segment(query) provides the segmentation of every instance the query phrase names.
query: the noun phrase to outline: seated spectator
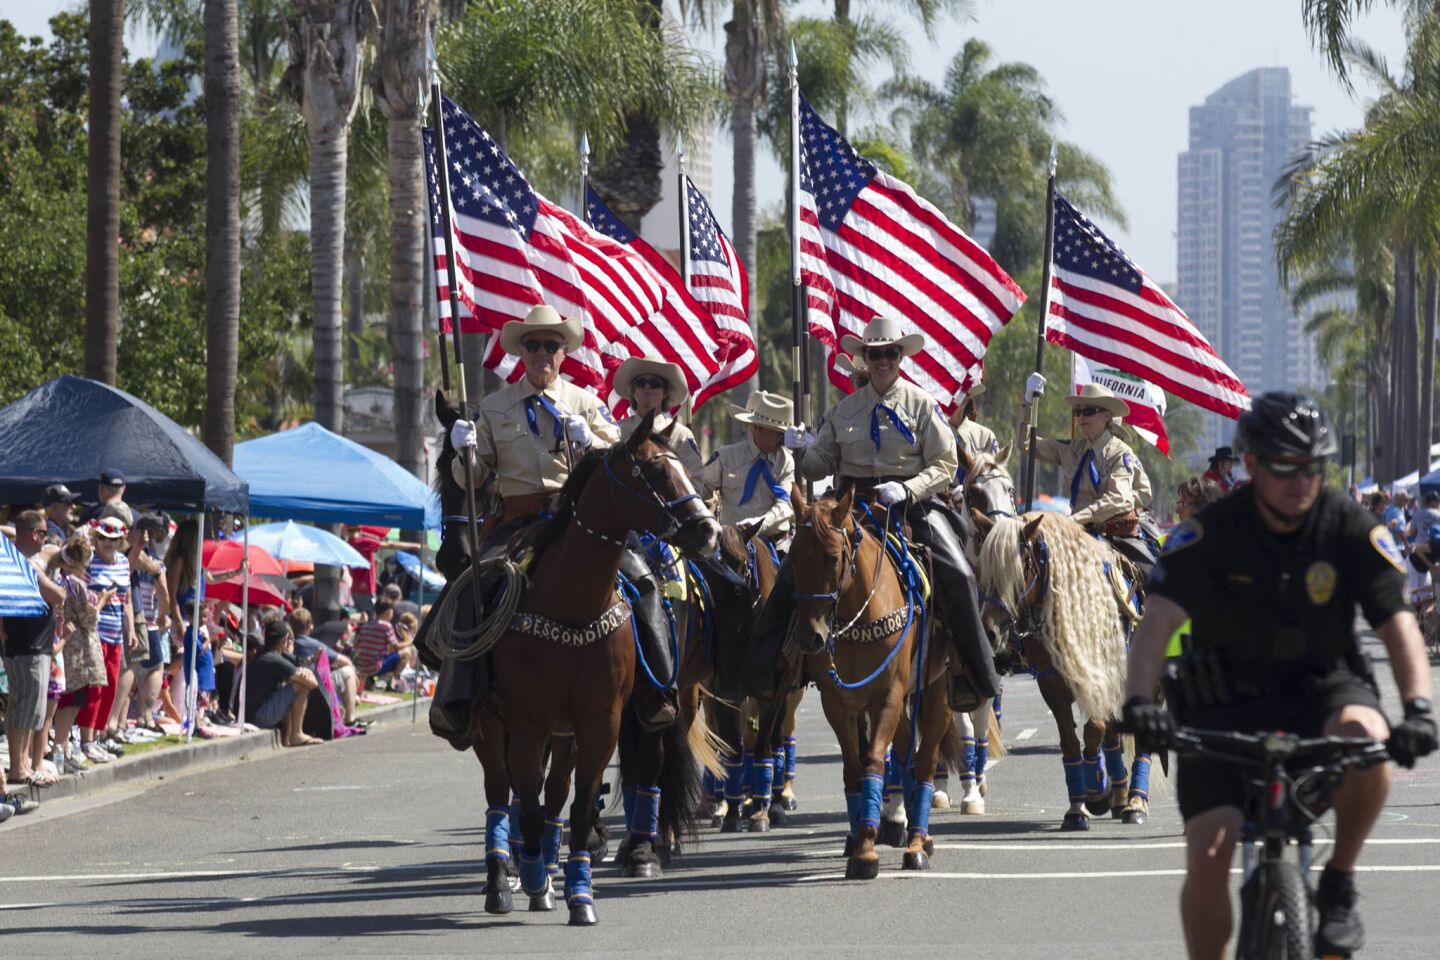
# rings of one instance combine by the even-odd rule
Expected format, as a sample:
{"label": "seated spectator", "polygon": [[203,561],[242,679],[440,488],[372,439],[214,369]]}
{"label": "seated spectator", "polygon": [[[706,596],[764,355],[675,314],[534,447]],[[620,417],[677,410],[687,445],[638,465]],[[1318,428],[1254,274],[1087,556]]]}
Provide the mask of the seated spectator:
{"label": "seated spectator", "polygon": [[382,589],[382,596],[390,601],[398,617],[408,614],[418,618],[421,614],[419,606],[413,602],[405,599],[400,586],[394,583],[384,585]]}
{"label": "seated spectator", "polygon": [[284,746],[291,747],[315,744],[323,741],[303,733],[302,726],[310,692],[319,686],[314,673],[296,662],[293,656],[294,647],[292,631],[284,621],[276,620],[266,625],[263,637],[263,649],[248,666],[246,683],[247,691],[246,720],[261,729],[280,729]]}
{"label": "seated spectator", "polygon": [[413,662],[415,655],[413,640],[402,640],[397,634],[392,623],[394,612],[389,600],[382,597],[375,602],[375,618],[362,624],[356,632],[356,662],[359,673],[366,682],[392,675],[398,675],[405,667]]}
{"label": "seated spectator", "polygon": [[358,725],[355,717],[359,683],[356,669],[350,658],[338,652],[312,635],[313,619],[309,611],[299,607],[289,614],[288,623],[293,633],[297,659],[305,666],[313,665],[322,655],[326,658],[336,692],[341,702],[343,722],[348,725]]}

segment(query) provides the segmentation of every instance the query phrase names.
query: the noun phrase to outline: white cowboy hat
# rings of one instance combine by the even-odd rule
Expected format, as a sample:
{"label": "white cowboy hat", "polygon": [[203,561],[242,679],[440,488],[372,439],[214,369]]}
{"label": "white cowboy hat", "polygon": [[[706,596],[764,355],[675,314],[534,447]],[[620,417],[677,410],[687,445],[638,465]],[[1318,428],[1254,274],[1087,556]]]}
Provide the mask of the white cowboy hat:
{"label": "white cowboy hat", "polygon": [[1101,386],[1092,383],[1084,385],[1078,394],[1066,396],[1064,401],[1073,409],[1083,406],[1095,406],[1109,411],[1118,419],[1122,419],[1130,414],[1130,407],[1126,402]]}
{"label": "white cowboy hat", "polygon": [[553,332],[563,335],[566,353],[572,352],[580,346],[583,340],[581,324],[578,319],[562,318],[556,309],[546,304],[540,304],[531,308],[523,321],[511,320],[503,326],[501,332],[501,347],[507,353],[518,356],[521,352],[521,343],[530,333]]}
{"label": "white cowboy hat", "polygon": [[732,414],[737,421],[779,431],[795,426],[793,422],[793,404],[791,400],[780,395],[763,391],[755,391],[749,398],[745,407],[732,404]]}
{"label": "white cowboy hat", "polygon": [[973,385],[969,390],[964,392],[963,396],[968,399],[978,398],[986,393],[986,386],[983,380]]}
{"label": "white cowboy hat", "polygon": [[844,335],[840,342],[841,349],[855,357],[863,357],[867,348],[895,345],[900,348],[903,356],[910,356],[920,351],[924,343],[924,337],[918,333],[904,334],[899,322],[887,317],[875,316],[867,325],[859,338],[851,334]]}
{"label": "white cowboy hat", "polygon": [[836,357],[834,367],[842,373],[850,377],[861,376],[868,376],[868,369],[863,358],[859,356],[852,356],[840,352]]}
{"label": "white cowboy hat", "polygon": [[689,396],[689,388],[680,367],[676,364],[651,357],[629,357],[621,364],[614,375],[613,384],[615,391],[628,400],[633,398],[633,380],[637,377],[646,375],[659,377],[666,382],[667,396],[666,403],[670,406],[679,406]]}

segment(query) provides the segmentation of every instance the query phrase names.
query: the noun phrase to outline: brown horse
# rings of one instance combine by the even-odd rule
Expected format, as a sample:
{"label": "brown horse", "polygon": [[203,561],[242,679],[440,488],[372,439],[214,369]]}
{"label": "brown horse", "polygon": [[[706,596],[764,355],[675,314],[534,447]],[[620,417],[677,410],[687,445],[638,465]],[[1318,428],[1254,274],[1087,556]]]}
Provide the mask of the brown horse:
{"label": "brown horse", "polygon": [[[596,797],[619,736],[622,711],[636,681],[637,653],[632,620],[616,589],[616,578],[629,531],[650,529],[688,553],[703,554],[713,550],[719,527],[694,491],[676,457],[662,441],[651,440],[653,417],[647,417],[627,442],[589,454],[575,466],[561,493],[557,514],[537,536],[528,587],[510,628],[491,654],[496,690],[503,714],[509,765],[505,794],[512,785],[519,800],[522,836],[521,879],[534,911],[553,909],[550,879],[543,861],[542,838],[546,825],[541,803],[545,746],[552,736],[571,735],[575,744],[575,793],[565,890],[572,925],[595,924],[588,840],[596,814]],[[506,773],[486,765],[486,791],[491,792],[493,778]]]}
{"label": "brown horse", "polygon": [[[875,849],[885,782],[886,755],[903,715],[920,618],[880,540],[853,518],[854,489],[848,491],[837,500],[821,499],[810,505],[797,488],[791,494],[798,527],[790,554],[794,578],[795,622],[793,634],[820,689],[822,708],[840,744],[850,830],[846,876],[850,879],[874,879],[879,873],[879,858]],[[911,823],[920,831],[927,822],[933,785],[927,783]],[[923,868],[906,855],[906,868]]]}

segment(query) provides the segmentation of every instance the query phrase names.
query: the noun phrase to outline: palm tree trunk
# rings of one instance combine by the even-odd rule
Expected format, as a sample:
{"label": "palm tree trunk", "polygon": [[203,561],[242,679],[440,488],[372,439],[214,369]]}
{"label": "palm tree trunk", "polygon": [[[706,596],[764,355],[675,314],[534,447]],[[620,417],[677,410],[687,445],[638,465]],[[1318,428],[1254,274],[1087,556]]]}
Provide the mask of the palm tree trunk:
{"label": "palm tree trunk", "polygon": [[1418,436],[1419,398],[1416,317],[1416,264],[1414,247],[1406,245],[1397,259],[1396,320],[1399,347],[1398,362],[1394,375],[1400,398],[1401,451],[1405,459],[1399,464],[1399,476],[1421,467]]}
{"label": "palm tree trunk", "polygon": [[240,157],[240,80],[237,6],[229,0],[206,0],[204,8],[204,88],[207,138],[205,291],[206,303],[206,399],[203,426],[203,442],[228,465],[232,462],[235,433],[235,394],[237,378],[241,267],[241,228],[239,208]]}
{"label": "palm tree trunk", "polygon": [[[842,95],[836,106],[836,129],[843,136],[848,136],[848,97]],[[834,22],[844,28],[848,28],[851,22],[850,15],[850,0],[834,0]],[[847,35],[846,40],[847,44],[853,42],[851,37]]]}
{"label": "palm tree trunk", "polygon": [[424,410],[423,406],[424,344],[423,306],[425,279],[425,206],[421,143],[417,115],[408,125],[395,117],[387,121],[388,169],[390,212],[390,303],[389,336],[394,364],[394,424],[398,462],[415,476],[424,476]]}
{"label": "palm tree trunk", "polygon": [[91,0],[89,37],[88,177],[87,192],[86,302],[84,368],[86,377],[113,385],[116,381],[119,298],[118,265],[121,188],[121,107],[124,15],[123,0]]}
{"label": "palm tree trunk", "polygon": [[[754,0],[733,0],[731,20],[725,24],[726,44],[725,87],[731,101],[731,123],[733,142],[732,242],[741,261],[750,276],[757,277],[755,266],[756,239],[756,204],[755,173],[757,137],[756,112],[765,97],[766,70],[758,12]],[[746,306],[752,333],[758,342],[758,317],[755,307],[755,290],[759,284],[750,285],[750,301]],[[736,389],[736,398],[743,403],[755,388],[754,378]]]}
{"label": "palm tree trunk", "polygon": [[1420,381],[1420,407],[1419,432],[1422,450],[1422,471],[1428,471],[1431,458],[1430,447],[1434,440],[1434,413],[1435,360],[1437,313],[1440,309],[1440,279],[1435,268],[1427,270],[1425,298],[1421,324],[1422,335]]}
{"label": "palm tree trunk", "polygon": [[310,178],[310,211],[312,274],[314,392],[315,422],[336,433],[343,431],[343,364],[342,349],[346,184],[348,129],[347,125],[336,130],[312,132],[308,138]]}
{"label": "palm tree trunk", "polygon": [[345,289],[344,350],[346,377],[342,377],[342,383],[358,381],[358,367],[361,361],[361,342],[365,328],[365,290],[363,238],[347,225],[344,249],[344,283]]}

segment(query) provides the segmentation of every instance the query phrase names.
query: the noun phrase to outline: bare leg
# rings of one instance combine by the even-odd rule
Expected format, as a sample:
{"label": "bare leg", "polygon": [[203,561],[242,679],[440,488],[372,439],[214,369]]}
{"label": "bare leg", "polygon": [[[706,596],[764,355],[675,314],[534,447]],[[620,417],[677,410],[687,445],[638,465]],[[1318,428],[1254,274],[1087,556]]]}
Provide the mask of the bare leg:
{"label": "bare leg", "polygon": [[[1335,814],[1335,840],[1329,866],[1344,872],[1354,871],[1363,845],[1384,807],[1391,784],[1392,765],[1387,763],[1363,769],[1351,769],[1331,795]],[[1368,707],[1353,705],[1344,708],[1325,725],[1324,734],[1354,737],[1368,737],[1382,741],[1388,738],[1389,730],[1382,716]]]}
{"label": "bare leg", "polygon": [[106,734],[114,736],[123,733],[128,723],[129,702],[135,685],[136,675],[133,669],[126,667],[120,674],[117,680],[117,687],[116,696],[106,723]]}
{"label": "bare leg", "polygon": [[64,756],[68,758],[71,754],[70,733],[79,709],[76,705],[75,706],[60,707],[56,710],[54,722],[54,737]]}
{"label": "bare leg", "polygon": [[7,724],[6,733],[10,759],[9,779],[13,782],[18,783],[28,779],[32,772],[30,768],[32,731],[13,727]]}
{"label": "bare leg", "polygon": [[1223,960],[1232,930],[1232,911],[1229,893],[1229,869],[1243,819],[1243,813],[1236,807],[1223,807],[1208,811],[1188,821],[1185,830],[1187,842],[1187,872],[1181,893],[1181,914],[1189,956],[1193,960]]}
{"label": "bare leg", "polygon": [[141,685],[141,691],[140,714],[142,723],[156,723],[155,711],[159,700],[164,674],[163,668],[157,667],[146,674]]}
{"label": "bare leg", "polygon": [[[48,749],[48,739],[47,734],[52,728],[54,719],[58,706],[58,700],[47,700],[47,709],[45,722],[41,730],[34,732],[32,739],[32,767],[36,772],[43,769],[42,764],[47,755]],[[57,774],[64,771],[57,770]]]}

